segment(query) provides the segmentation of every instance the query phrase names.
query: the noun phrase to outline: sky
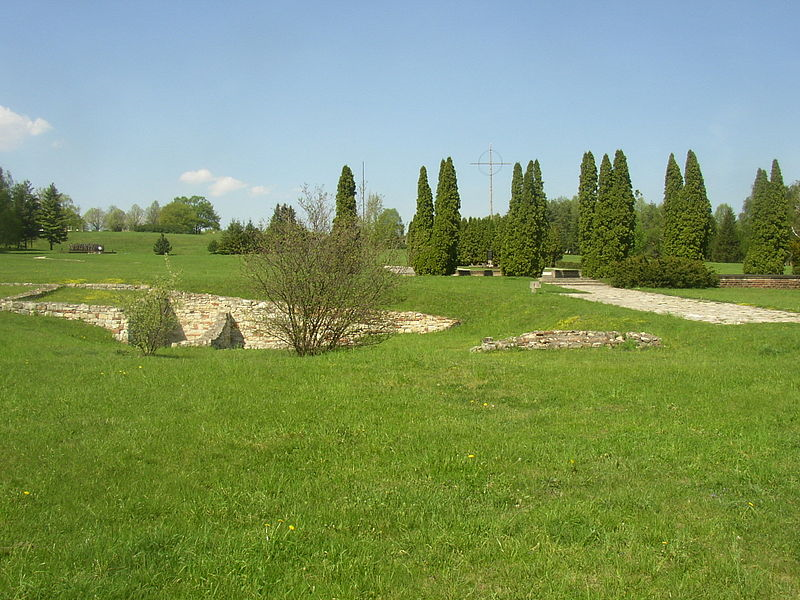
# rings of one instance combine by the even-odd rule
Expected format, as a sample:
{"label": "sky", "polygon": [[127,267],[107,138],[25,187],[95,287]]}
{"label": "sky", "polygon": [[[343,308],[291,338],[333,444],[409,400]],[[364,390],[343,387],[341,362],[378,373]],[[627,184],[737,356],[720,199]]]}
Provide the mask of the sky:
{"label": "sky", "polygon": [[[376,193],[408,223],[414,214],[419,168],[425,166],[434,192],[441,159],[452,156],[457,173],[463,216],[489,215],[489,177],[472,163],[487,159],[491,143],[494,159],[510,163],[539,159],[548,198],[576,195],[582,154],[590,149],[597,160],[622,148],[627,157],[633,185],[649,202],[662,202],[665,168],[671,152],[682,166],[689,148],[698,155],[712,207],[726,202],[739,211],[759,168],[769,169],[773,158],[779,159],[787,184],[800,178],[800,46],[796,34],[800,3],[793,1],[501,1],[406,2],[252,1],[7,1],[4,5],[0,53],[0,166],[18,181],[29,180],[38,188],[54,183],[84,211],[93,207],[165,204],[177,196],[206,195],[223,220],[268,220],[277,203],[295,203],[302,184],[321,185],[333,196],[343,164],[350,165],[360,185],[363,165],[367,191]],[[493,177],[495,213],[507,212],[512,167],[508,165]]]}

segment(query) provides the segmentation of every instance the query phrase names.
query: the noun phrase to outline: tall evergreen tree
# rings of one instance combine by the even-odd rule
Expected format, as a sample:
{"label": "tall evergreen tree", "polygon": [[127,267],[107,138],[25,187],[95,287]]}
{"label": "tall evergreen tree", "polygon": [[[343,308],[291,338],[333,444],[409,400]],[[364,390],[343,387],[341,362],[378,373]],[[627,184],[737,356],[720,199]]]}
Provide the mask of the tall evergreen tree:
{"label": "tall evergreen tree", "polygon": [[0,245],[5,246],[10,246],[19,243],[21,236],[21,224],[14,209],[11,193],[13,181],[8,173],[4,173],[3,169],[0,167]]}
{"label": "tall evergreen tree", "polygon": [[584,271],[591,277],[606,277],[611,266],[627,257],[633,248],[635,240],[635,214],[634,209],[635,201],[625,156],[621,150],[616,150],[613,167],[606,154],[601,164],[598,191],[598,196],[593,223],[592,243],[587,259],[583,261]]}
{"label": "tall evergreen tree", "polygon": [[42,191],[40,199],[41,206],[40,211],[40,223],[42,231],[42,237],[48,240],[51,251],[54,244],[63,242],[67,240],[67,231],[66,220],[61,202],[61,195],[55,186],[52,182],[50,186]]}
{"label": "tall evergreen tree", "polygon": [[356,199],[356,186],[353,174],[349,166],[344,165],[337,185],[336,202],[336,212],[333,221],[333,228],[338,229],[344,227],[355,227],[358,221],[358,217]]}
{"label": "tall evergreen tree", "polygon": [[40,202],[30,182],[26,181],[14,184],[11,190],[11,196],[15,214],[20,225],[20,231],[18,243],[27,248],[29,244],[39,237],[40,227]]}
{"label": "tall evergreen tree", "polygon": [[592,221],[598,193],[598,175],[596,163],[592,153],[588,151],[584,154],[581,166],[578,195],[579,209],[578,238],[579,250],[582,254],[587,253],[591,244]]}
{"label": "tall evergreen tree", "polygon": [[531,276],[535,266],[533,235],[532,225],[533,221],[533,163],[531,162],[528,170],[523,177],[521,163],[515,163],[512,176],[511,195],[504,231],[504,240],[502,254],[502,269],[504,274],[510,276]]}
{"label": "tall evergreen tree", "polygon": [[[540,165],[536,159],[533,164],[529,163],[528,168],[531,172],[531,201],[532,209],[531,213],[532,223],[531,229],[533,238],[534,261],[532,276],[539,277],[548,262],[546,248],[548,240],[551,235],[550,226],[547,220],[547,202]],[[556,245],[554,241],[551,245]]]}
{"label": "tall evergreen tree", "polygon": [[732,208],[726,204],[722,204],[717,207],[715,214],[716,226],[716,233],[711,245],[710,256],[711,260],[717,262],[732,263],[741,260],[741,252],[735,214]]}
{"label": "tall evergreen tree", "polygon": [[430,260],[431,274],[449,275],[454,273],[457,265],[458,237],[460,222],[460,197],[458,191],[456,174],[452,159],[449,157],[441,162],[436,196],[434,222],[430,244],[431,254]]}
{"label": "tall evergreen tree", "polygon": [[701,170],[694,151],[688,150],[684,172],[685,180],[679,188],[680,172],[674,162],[674,156],[670,155],[665,186],[665,255],[701,260],[708,254],[712,229],[712,214]]}
{"label": "tall evergreen tree", "polygon": [[430,274],[430,269],[428,263],[430,256],[430,243],[434,222],[434,209],[432,192],[428,180],[426,168],[422,166],[418,177],[416,213],[409,227],[407,245],[408,249],[409,263],[414,269],[417,274]]}
{"label": "tall evergreen tree", "polygon": [[662,208],[664,216],[663,247],[663,254],[671,256],[680,256],[680,226],[683,209],[682,204],[682,192],[684,185],[683,176],[672,152],[669,157],[665,176],[664,197]]}
{"label": "tall evergreen tree", "polygon": [[789,212],[787,192],[777,160],[773,160],[770,179],[768,179],[765,171],[759,169],[754,183],[752,196],[751,235],[750,243],[743,267],[744,273],[773,274],[782,274],[787,257],[787,249],[790,231]]}

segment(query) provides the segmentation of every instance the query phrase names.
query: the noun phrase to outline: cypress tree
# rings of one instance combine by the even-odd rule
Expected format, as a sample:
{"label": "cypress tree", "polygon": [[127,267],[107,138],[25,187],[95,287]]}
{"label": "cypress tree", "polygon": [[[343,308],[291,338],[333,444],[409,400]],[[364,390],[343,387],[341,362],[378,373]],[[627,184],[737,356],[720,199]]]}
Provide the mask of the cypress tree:
{"label": "cypress tree", "polygon": [[733,210],[728,204],[722,204],[717,207],[715,214],[716,226],[716,234],[711,245],[710,258],[716,262],[732,263],[741,260],[741,252],[736,223],[736,218]]}
{"label": "cypress tree", "polygon": [[67,232],[66,217],[63,210],[60,191],[59,193],[55,186],[52,182],[51,185],[42,192],[40,201],[41,205],[39,219],[42,231],[42,237],[48,240],[50,247],[52,251],[54,243],[61,243],[67,240]]}
{"label": "cypress tree", "polygon": [[598,175],[596,163],[592,153],[588,150],[583,156],[580,173],[578,196],[579,212],[578,236],[579,250],[582,254],[588,253],[591,242],[592,221],[598,193]]}
{"label": "cypress tree", "polygon": [[532,187],[531,185],[532,198],[531,202],[532,208],[531,214],[532,222],[531,228],[533,239],[533,256],[534,260],[532,273],[532,277],[539,277],[546,265],[546,248],[550,231],[550,226],[547,219],[547,199],[544,190],[543,179],[539,163],[536,159],[531,166],[530,162],[528,167],[531,171]]}
{"label": "cypress tree", "polygon": [[690,259],[703,260],[708,254],[712,228],[712,213],[699,163],[694,152],[689,149],[687,156],[684,172],[685,181],[682,193],[684,212],[684,217],[682,221],[682,240],[683,254],[679,255]]}
{"label": "cypress tree", "polygon": [[684,172],[685,180],[681,179],[680,171],[674,160],[674,156],[670,155],[665,182],[665,199],[664,203],[665,219],[664,251],[665,255],[701,260],[708,254],[711,237],[713,231],[711,209],[699,164],[693,150],[688,150]]}
{"label": "cypress tree", "polygon": [[770,179],[762,169],[758,170],[751,198],[751,240],[743,267],[744,273],[773,274],[783,274],[787,251],[790,230],[787,192],[777,160],[773,160]]}
{"label": "cypress tree", "polygon": [[358,217],[356,201],[356,186],[353,174],[349,166],[344,165],[337,185],[336,202],[336,213],[333,222],[333,228],[337,229],[345,227],[352,227],[356,225],[358,221]]}
{"label": "cypress tree", "polygon": [[505,223],[502,256],[502,269],[504,274],[510,276],[526,276],[533,270],[533,258],[532,231],[530,231],[532,202],[532,162],[528,173],[524,177],[520,163],[515,163],[513,170],[509,208]]}
{"label": "cypress tree", "polygon": [[622,150],[616,150],[613,167],[606,154],[601,164],[598,188],[598,197],[593,222],[592,242],[589,254],[583,264],[586,274],[592,277],[601,277],[606,276],[611,266],[627,257],[633,247],[635,239],[635,225],[634,198],[626,159]]}
{"label": "cypress tree", "polygon": [[458,191],[456,174],[452,160],[449,156],[440,162],[440,170],[436,196],[434,222],[431,238],[429,267],[431,274],[442,275],[454,274],[457,264],[458,236],[460,223],[460,197]]}
{"label": "cypress tree", "polygon": [[665,177],[663,210],[664,216],[663,251],[665,255],[678,256],[680,251],[680,224],[682,213],[682,192],[684,184],[680,169],[672,152],[669,157]]}
{"label": "cypress tree", "polygon": [[432,193],[428,181],[426,168],[422,166],[419,173],[416,210],[415,216],[409,226],[408,239],[408,247],[409,263],[414,269],[417,274],[429,274],[427,263],[430,252],[430,241],[433,229],[434,217],[434,210]]}

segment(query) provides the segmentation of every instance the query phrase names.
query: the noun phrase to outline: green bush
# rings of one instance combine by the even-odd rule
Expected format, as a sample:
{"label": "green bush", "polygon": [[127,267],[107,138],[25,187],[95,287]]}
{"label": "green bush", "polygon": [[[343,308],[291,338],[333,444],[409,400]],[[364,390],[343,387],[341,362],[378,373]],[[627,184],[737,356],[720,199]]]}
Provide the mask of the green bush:
{"label": "green bush", "polygon": [[667,288],[706,288],[719,286],[719,277],[701,261],[678,257],[670,257],[654,258],[646,256],[634,256],[617,263],[611,268],[610,283],[615,287],[627,288],[642,287]]}
{"label": "green bush", "polygon": [[160,255],[168,255],[172,251],[172,247],[170,243],[163,233],[161,233],[160,236],[155,243],[153,249],[155,254]]}

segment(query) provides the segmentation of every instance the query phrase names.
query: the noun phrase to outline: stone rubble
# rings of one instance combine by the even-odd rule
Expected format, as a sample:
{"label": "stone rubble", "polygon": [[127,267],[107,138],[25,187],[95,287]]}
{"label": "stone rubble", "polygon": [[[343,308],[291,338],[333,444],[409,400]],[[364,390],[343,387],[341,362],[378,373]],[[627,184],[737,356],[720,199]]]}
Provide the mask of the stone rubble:
{"label": "stone rubble", "polygon": [[531,332],[501,340],[495,340],[490,337],[484,338],[481,344],[470,349],[471,352],[484,352],[516,348],[527,349],[569,349],[611,347],[632,343],[638,348],[661,347],[661,339],[656,336],[642,332],[632,332],[622,333],[615,331],[551,330]]}

